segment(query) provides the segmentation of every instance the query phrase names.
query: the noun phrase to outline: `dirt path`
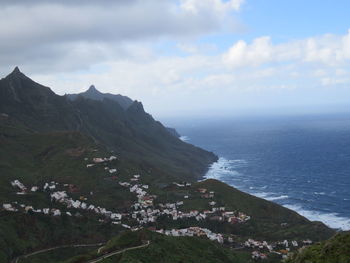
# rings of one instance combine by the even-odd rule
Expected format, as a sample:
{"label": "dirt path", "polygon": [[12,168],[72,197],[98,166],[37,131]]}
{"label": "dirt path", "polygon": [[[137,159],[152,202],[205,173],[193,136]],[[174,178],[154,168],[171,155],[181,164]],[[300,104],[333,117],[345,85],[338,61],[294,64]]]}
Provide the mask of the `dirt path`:
{"label": "dirt path", "polygon": [[54,250],[64,248],[84,247],[92,247],[104,245],[106,243],[98,243],[96,244],[84,244],[70,245],[58,246],[46,249],[44,249],[34,252],[24,255],[18,257],[13,260],[12,259],[12,263],[18,263],[21,258],[25,258],[42,253],[43,253]]}
{"label": "dirt path", "polygon": [[98,258],[93,260],[87,261],[87,263],[95,263],[105,259],[121,253],[131,250],[133,250],[146,247],[150,245],[150,241],[147,241],[147,243],[142,245],[137,246],[128,248],[121,250],[112,252],[102,256]]}

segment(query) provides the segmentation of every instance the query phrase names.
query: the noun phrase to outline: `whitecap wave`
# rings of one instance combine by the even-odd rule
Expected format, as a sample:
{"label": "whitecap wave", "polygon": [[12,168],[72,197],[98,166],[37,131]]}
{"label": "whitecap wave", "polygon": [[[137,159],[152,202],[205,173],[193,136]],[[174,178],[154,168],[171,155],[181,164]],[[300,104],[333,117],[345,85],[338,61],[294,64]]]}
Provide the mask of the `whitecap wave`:
{"label": "whitecap wave", "polygon": [[217,162],[215,162],[210,166],[208,171],[204,177],[206,179],[216,179],[221,180],[219,179],[224,179],[224,177],[229,178],[228,176],[235,176],[240,175],[240,173],[234,170],[235,166],[241,165],[245,163],[247,163],[243,160],[228,160],[222,157],[220,157]]}
{"label": "whitecap wave", "polygon": [[325,195],[327,193],[323,192],[314,192],[315,195]]}
{"label": "whitecap wave", "polygon": [[345,231],[350,230],[350,218],[342,217],[335,213],[322,213],[320,212],[307,210],[298,205],[284,205],[284,207],[288,208],[295,211],[301,215],[307,218],[312,221],[320,221],[327,225],[328,226],[335,229],[340,229]]}
{"label": "whitecap wave", "polygon": [[273,193],[267,192],[259,192],[255,193],[250,193],[253,195],[257,197],[262,198],[269,201],[280,200],[284,199],[288,199],[290,197],[287,195],[277,195]]}
{"label": "whitecap wave", "polygon": [[191,139],[187,136],[180,136],[179,139],[185,142],[187,142]]}
{"label": "whitecap wave", "polygon": [[273,193],[262,192],[259,192],[255,193],[250,193],[253,195],[257,197],[265,199],[271,195]]}
{"label": "whitecap wave", "polygon": [[279,196],[271,196],[266,198],[266,200],[272,201],[277,200],[287,199],[290,197],[287,195],[281,195]]}

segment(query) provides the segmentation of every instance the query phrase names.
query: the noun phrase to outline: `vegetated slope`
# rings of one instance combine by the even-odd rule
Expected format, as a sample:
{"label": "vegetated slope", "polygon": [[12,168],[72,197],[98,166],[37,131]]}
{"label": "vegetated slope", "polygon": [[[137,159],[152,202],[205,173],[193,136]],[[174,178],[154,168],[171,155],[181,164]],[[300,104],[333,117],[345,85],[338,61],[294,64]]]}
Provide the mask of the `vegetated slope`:
{"label": "vegetated slope", "polygon": [[[142,184],[148,184],[150,193],[157,195],[156,202],[174,202],[184,200],[182,211],[197,210],[201,211],[210,209],[208,201],[214,201],[220,206],[225,206],[228,211],[236,210],[251,216],[251,220],[243,224],[232,224],[207,220],[198,222],[194,219],[174,220],[170,217],[157,219],[157,222],[146,225],[164,229],[181,228],[196,226],[207,228],[217,233],[235,234],[235,241],[241,242],[250,238],[265,240],[275,240],[311,238],[313,240],[320,240],[330,237],[334,232],[322,224],[312,223],[294,212],[278,205],[243,193],[221,182],[214,180],[209,180],[193,184],[186,188],[178,187],[171,183],[166,186],[159,187],[154,182],[158,179],[144,167],[130,161],[122,155],[118,155],[118,159],[108,166],[118,168],[117,180],[105,170],[103,165],[99,167],[86,167],[93,157],[105,157],[111,154],[103,147],[98,145],[90,138],[78,132],[65,132],[37,133],[22,126],[10,117],[0,117],[0,203],[10,203],[15,202],[40,208],[58,208],[66,212],[66,207],[51,202],[50,193],[41,190],[35,193],[29,192],[25,195],[16,195],[16,190],[11,186],[10,181],[18,179],[29,187],[35,185],[42,186],[46,182],[54,181],[62,184],[73,184],[77,186],[77,191],[68,195],[77,200],[82,196],[88,198],[88,203],[101,206],[114,211],[128,211],[137,198],[127,188],[120,186],[119,182],[129,181],[133,174],[142,174]],[[10,212],[0,211],[0,259],[6,262],[15,257],[40,249],[63,244],[92,243],[107,240],[121,231],[120,225],[114,225],[110,223],[99,223],[98,216],[80,211],[81,216],[68,216],[64,214],[59,217],[37,213]],[[197,188],[206,188],[210,191],[215,191],[215,197],[209,200],[202,197]],[[186,240],[197,240],[184,238],[179,244],[179,251],[183,250],[183,258],[189,253]],[[187,200],[182,199],[185,194],[190,195]],[[156,246],[152,255],[159,250]],[[286,227],[280,224],[287,223]]]}
{"label": "vegetated slope", "polygon": [[319,243],[313,245],[309,247],[302,249],[295,253],[286,260],[285,263],[310,263],[308,262],[317,263],[350,263],[350,231],[339,233],[333,237],[329,240]]}
{"label": "vegetated slope", "polygon": [[198,179],[207,169],[209,164],[218,159],[215,155],[192,145],[183,142],[170,134],[166,128],[159,122],[155,121],[152,116],[145,112],[141,103],[134,100],[125,110],[115,99],[102,97],[100,100],[84,98],[84,96],[78,96],[76,100],[71,101],[65,96],[58,96],[48,88],[33,81],[27,77],[16,68],[10,75],[0,80],[0,112],[8,115],[30,129],[40,132],[45,131],[63,131],[71,130],[80,131],[112,150],[122,153],[132,161],[145,167],[156,174],[160,181],[166,181],[172,178],[182,178],[188,180]]}
{"label": "vegetated slope", "polygon": [[[108,242],[106,246],[102,249],[101,254],[116,251],[120,251],[126,248],[131,248],[144,244],[148,241],[150,242],[148,246],[141,248],[127,251],[100,262],[134,262],[155,263],[192,262],[225,263],[223,262],[246,263],[251,262],[249,253],[234,252],[206,239],[194,237],[171,237],[152,232],[146,230],[142,230],[137,232],[126,232],[114,238]],[[98,257],[97,251],[84,255],[77,256],[65,261],[65,263],[69,263],[86,262],[91,259]]]}

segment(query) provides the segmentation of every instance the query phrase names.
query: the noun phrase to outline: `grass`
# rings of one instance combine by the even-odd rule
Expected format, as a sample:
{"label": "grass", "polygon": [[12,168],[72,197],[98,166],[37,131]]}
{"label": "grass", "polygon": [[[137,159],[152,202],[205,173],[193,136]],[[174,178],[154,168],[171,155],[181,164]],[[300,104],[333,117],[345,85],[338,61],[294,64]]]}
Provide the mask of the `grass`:
{"label": "grass", "polygon": [[64,261],[77,255],[87,253],[93,249],[90,247],[81,247],[79,248],[62,248],[47,252],[31,256],[27,258],[22,258],[17,262],[20,263],[36,263],[45,262],[58,263]]}

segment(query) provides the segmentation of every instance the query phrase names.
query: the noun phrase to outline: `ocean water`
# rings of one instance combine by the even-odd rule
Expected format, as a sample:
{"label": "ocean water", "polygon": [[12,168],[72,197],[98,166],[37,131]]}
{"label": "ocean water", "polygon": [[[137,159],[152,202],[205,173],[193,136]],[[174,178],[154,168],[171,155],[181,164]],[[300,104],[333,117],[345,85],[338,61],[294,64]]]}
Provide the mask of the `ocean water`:
{"label": "ocean water", "polygon": [[225,182],[241,190],[262,198],[275,202],[296,211],[311,220],[321,221],[333,228],[350,230],[350,115],[343,115],[254,118],[230,118],[211,120],[171,120],[167,123],[173,126],[183,135],[181,139],[208,150],[212,151],[220,157],[217,163],[212,164],[205,178],[215,178]]}

